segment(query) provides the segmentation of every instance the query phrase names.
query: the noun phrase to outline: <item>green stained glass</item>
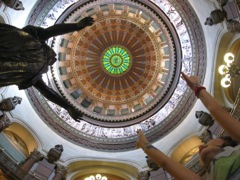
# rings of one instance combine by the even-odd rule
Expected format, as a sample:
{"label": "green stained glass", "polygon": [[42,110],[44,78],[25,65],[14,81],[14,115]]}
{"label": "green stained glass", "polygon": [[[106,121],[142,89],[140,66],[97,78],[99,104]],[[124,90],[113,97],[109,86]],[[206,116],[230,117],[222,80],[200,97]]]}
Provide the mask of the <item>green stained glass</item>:
{"label": "green stained glass", "polygon": [[102,62],[103,66],[107,72],[113,75],[119,75],[127,71],[128,68],[130,67],[131,59],[128,53],[124,48],[116,46],[113,46],[106,50],[105,51],[102,58]]}

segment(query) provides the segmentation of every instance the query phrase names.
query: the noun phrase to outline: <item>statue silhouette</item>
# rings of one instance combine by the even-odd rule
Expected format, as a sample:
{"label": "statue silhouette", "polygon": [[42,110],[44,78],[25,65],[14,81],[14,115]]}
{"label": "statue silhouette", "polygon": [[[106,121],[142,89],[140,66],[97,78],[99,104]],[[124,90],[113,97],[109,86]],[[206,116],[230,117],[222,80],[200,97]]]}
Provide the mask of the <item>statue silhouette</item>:
{"label": "statue silhouette", "polygon": [[26,89],[33,86],[44,96],[49,100],[66,109],[72,117],[74,119],[77,121],[82,118],[82,114],[80,113],[63,98],[57,93],[52,89],[45,84],[42,78],[42,74],[46,73],[48,71],[48,67],[56,62],[56,55],[52,48],[47,45],[45,41],[49,38],[55,36],[60,35],[71,32],[80,30],[88,26],[91,26],[94,22],[93,17],[86,17],[77,23],[59,24],[54,25],[45,29],[43,28],[29,25],[21,29],[10,25],[0,23],[0,87],[11,85],[17,85],[19,89]]}

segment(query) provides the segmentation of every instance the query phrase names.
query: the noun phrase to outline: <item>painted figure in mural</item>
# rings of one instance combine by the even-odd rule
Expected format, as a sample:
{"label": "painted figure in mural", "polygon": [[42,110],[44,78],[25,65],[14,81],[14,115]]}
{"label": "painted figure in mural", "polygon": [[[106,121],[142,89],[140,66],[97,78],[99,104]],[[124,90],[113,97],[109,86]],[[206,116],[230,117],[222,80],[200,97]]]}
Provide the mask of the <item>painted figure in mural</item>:
{"label": "painted figure in mural", "polygon": [[145,153],[154,161],[161,167],[162,167],[176,179],[184,180],[186,179],[191,180],[195,180],[206,179],[211,180],[218,179],[216,180],[235,179],[240,179],[240,144],[236,143],[240,141],[240,126],[239,122],[220,106],[214,98],[207,92],[205,87],[201,86],[199,83],[198,77],[194,76],[189,77],[182,72],[182,78],[186,81],[188,86],[194,91],[196,96],[201,100],[204,105],[209,111],[214,119],[218,122],[229,136],[225,136],[214,139],[209,140],[206,144],[200,146],[199,149],[200,161],[206,171],[206,176],[203,178],[183,166],[183,165],[176,162],[167,156],[162,152],[149,143],[143,132],[140,130],[136,133],[138,133],[137,147],[142,148]]}
{"label": "painted figure in mural", "polygon": [[15,27],[10,25],[4,24],[0,24],[0,87],[11,85],[17,85],[19,89],[26,89],[33,86],[44,96],[49,100],[66,109],[72,117],[76,120],[82,116],[72,106],[57,93],[46,85],[42,79],[42,75],[48,71],[48,67],[52,65],[56,62],[56,55],[52,48],[47,45],[45,41],[51,37],[75,31],[78,31],[88,26],[90,26],[94,23],[94,19],[91,17],[86,17],[77,23],[59,24],[54,25],[45,29],[40,27],[37,27],[29,25],[21,29]]}

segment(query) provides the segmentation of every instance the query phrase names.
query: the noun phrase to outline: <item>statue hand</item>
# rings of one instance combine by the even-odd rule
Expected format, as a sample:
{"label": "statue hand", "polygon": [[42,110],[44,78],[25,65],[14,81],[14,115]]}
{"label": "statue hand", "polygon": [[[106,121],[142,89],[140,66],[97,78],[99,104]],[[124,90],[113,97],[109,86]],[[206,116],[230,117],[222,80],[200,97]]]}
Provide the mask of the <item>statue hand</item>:
{"label": "statue hand", "polygon": [[79,28],[81,29],[87,26],[91,26],[94,22],[94,19],[91,17],[86,17],[84,18],[80,21],[77,23]]}
{"label": "statue hand", "polygon": [[80,120],[81,120],[83,115],[81,115],[83,114],[79,112],[74,108],[70,106],[67,110],[69,114],[75,121],[80,122]]}

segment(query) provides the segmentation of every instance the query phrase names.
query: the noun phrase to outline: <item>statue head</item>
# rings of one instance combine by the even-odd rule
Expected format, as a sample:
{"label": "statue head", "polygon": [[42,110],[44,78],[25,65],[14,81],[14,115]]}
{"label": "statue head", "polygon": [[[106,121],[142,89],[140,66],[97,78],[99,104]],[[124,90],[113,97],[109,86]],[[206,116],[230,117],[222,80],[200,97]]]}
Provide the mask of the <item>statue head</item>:
{"label": "statue head", "polygon": [[23,3],[20,1],[18,1],[14,4],[13,9],[18,10],[24,10],[26,8],[23,7]]}
{"label": "statue head", "polygon": [[208,17],[205,22],[204,24],[207,25],[212,26],[213,25],[213,21],[212,18]]}
{"label": "statue head", "polygon": [[63,152],[63,150],[64,150],[62,145],[55,145],[55,149],[59,151],[59,152]]}
{"label": "statue head", "polygon": [[20,104],[22,100],[22,98],[17,96],[14,96],[13,99],[14,104]]}

